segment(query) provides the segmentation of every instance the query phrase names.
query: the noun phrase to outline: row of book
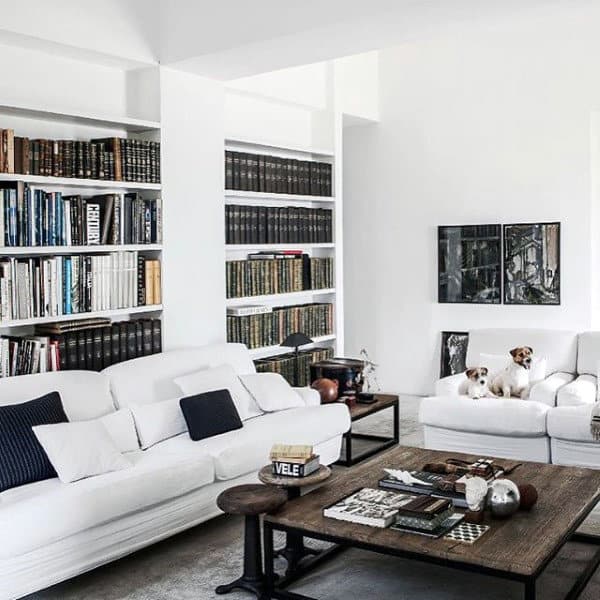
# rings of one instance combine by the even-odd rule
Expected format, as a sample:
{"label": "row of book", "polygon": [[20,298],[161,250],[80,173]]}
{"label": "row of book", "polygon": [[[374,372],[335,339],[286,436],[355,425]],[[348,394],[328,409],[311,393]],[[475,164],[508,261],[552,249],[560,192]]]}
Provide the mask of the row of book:
{"label": "row of book", "polygon": [[272,259],[269,255],[250,255],[248,260],[226,261],[226,288],[227,298],[231,298],[272,294],[278,294],[329,288],[334,287],[333,258],[312,258],[305,254],[281,255]]}
{"label": "row of book", "polygon": [[160,183],[160,142],[116,137],[96,139],[88,141],[72,140],[37,139],[15,136],[13,129],[0,129],[0,172],[44,176],[153,183]]}
{"label": "row of book", "polygon": [[35,335],[21,336],[0,336],[0,377],[7,377],[53,371],[78,369],[99,371],[111,365],[127,360],[160,352],[162,348],[162,328],[160,319],[150,319],[126,321],[112,323],[106,319],[91,319],[87,321],[66,322],[36,327]]}
{"label": "row of book", "polygon": [[310,161],[266,155],[231,151],[225,151],[225,189],[271,193],[282,193],[299,195],[332,196],[332,164],[324,162]]}
{"label": "row of book", "polygon": [[300,331],[311,337],[317,337],[333,334],[333,303],[311,303],[297,306],[277,307],[250,307],[254,314],[244,314],[245,307],[227,308],[227,341],[246,344],[250,349],[278,345],[291,333]]}
{"label": "row of book", "polygon": [[161,267],[159,259],[149,259],[134,252],[116,252],[104,255],[74,255],[27,258],[6,258],[0,260],[0,321],[6,321],[56,316],[135,307],[143,305],[161,304]]}
{"label": "row of book", "polygon": [[138,193],[108,194],[86,198],[77,195],[68,196],[58,192],[47,192],[22,182],[0,182],[0,246],[11,247],[87,245],[156,244],[162,242],[162,205],[160,199],[144,199]]}
{"label": "row of book", "polygon": [[281,374],[291,385],[302,387],[310,385],[310,364],[319,361],[333,358],[333,348],[327,347],[316,347],[310,350],[303,350],[298,353],[298,382],[295,381],[296,367],[296,355],[292,353],[271,357],[256,359],[254,362],[257,372],[272,372]]}
{"label": "row of book", "polygon": [[226,239],[226,244],[243,244],[256,243],[260,244],[275,243],[331,243],[333,239],[333,213],[331,209],[300,207],[279,207],[227,205],[225,213]]}

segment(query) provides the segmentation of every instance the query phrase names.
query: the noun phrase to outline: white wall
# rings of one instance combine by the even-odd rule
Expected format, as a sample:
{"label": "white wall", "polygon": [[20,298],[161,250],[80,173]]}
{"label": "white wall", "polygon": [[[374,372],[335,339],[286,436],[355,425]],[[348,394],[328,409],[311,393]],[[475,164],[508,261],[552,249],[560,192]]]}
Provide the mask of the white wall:
{"label": "white wall", "polygon": [[166,348],[205,344],[225,340],[224,200],[223,195],[224,167],[224,93],[223,84],[187,73],[161,68],[162,174],[164,205],[164,275],[163,279],[164,301],[164,339]]}
{"label": "white wall", "polygon": [[[587,329],[594,320],[590,275],[598,277],[590,252],[598,243],[597,227],[592,227],[590,153],[591,112],[600,108],[600,45],[595,24],[600,16],[597,6],[583,13],[575,11],[556,17],[503,22],[492,28],[463,31],[383,50],[379,63],[381,124],[347,131],[345,147],[346,341],[348,353],[356,352],[362,344],[375,345],[372,354],[381,365],[381,382],[386,389],[422,393],[430,392],[439,368],[439,335],[442,330],[466,330],[479,327],[541,327]],[[459,306],[437,304],[437,271],[436,226],[443,224],[532,222],[558,219],[562,224],[562,305],[557,307]]]}

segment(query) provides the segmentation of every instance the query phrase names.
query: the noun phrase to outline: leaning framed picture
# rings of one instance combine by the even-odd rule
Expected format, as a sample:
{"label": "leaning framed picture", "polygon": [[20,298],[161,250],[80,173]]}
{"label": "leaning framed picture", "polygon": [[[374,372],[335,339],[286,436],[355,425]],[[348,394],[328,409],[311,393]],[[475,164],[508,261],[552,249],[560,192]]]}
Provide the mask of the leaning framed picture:
{"label": "leaning framed picture", "polygon": [[501,267],[501,227],[500,224],[438,227],[438,303],[449,303],[501,304],[501,282],[502,278]]}
{"label": "leaning framed picture", "polygon": [[469,336],[468,332],[442,331],[441,350],[440,375],[441,378],[464,372],[466,369],[466,360],[468,341]]}
{"label": "leaning framed picture", "polygon": [[503,277],[504,303],[515,305],[560,305],[560,222],[545,223],[515,224],[504,225],[504,258]]}

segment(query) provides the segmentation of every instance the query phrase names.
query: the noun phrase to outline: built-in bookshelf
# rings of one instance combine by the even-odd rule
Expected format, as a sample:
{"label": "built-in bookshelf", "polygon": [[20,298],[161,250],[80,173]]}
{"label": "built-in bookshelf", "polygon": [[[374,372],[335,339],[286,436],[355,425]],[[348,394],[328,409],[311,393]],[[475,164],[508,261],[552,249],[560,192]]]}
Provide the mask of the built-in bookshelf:
{"label": "built-in bookshelf", "polygon": [[[314,341],[313,347],[329,349],[331,353],[338,352],[338,287],[341,274],[338,270],[341,263],[339,239],[341,224],[337,222],[336,167],[335,153],[327,149],[281,146],[245,139],[226,139],[225,144],[225,182],[226,296],[228,340],[246,342],[253,358],[261,361],[261,369],[277,369],[280,362],[267,360],[289,353],[289,348],[280,347],[281,338],[300,322]],[[323,321],[298,320],[298,314],[322,315]],[[233,174],[234,159],[245,164],[245,174]],[[261,307],[266,313],[255,315],[243,313],[249,307]],[[304,173],[304,184],[295,182]],[[274,330],[263,335],[263,329],[270,327]],[[279,183],[268,182],[274,177],[279,178]],[[254,169],[254,175],[247,176],[248,169]],[[287,262],[284,266],[278,265],[278,261]]]}
{"label": "built-in bookshelf", "polygon": [[[135,322],[130,331],[145,331],[141,324],[154,323],[153,346],[119,351],[113,346],[109,361],[108,346],[104,348],[105,358],[92,364],[102,366],[155,351],[162,345],[162,220],[163,210],[160,177],[160,123],[141,119],[4,104],[0,106],[0,376],[74,367],[58,355],[58,345],[50,342],[45,332],[71,330],[81,337],[90,337],[90,328],[108,327],[113,323]],[[43,361],[34,353],[49,351]]]}

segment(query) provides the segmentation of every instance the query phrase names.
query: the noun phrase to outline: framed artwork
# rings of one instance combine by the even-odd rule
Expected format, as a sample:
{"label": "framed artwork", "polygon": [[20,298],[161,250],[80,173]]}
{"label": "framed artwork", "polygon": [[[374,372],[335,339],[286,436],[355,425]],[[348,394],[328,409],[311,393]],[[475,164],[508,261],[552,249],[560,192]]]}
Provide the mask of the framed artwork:
{"label": "framed artwork", "polygon": [[504,260],[503,275],[504,303],[515,305],[560,305],[560,222],[551,223],[519,224],[504,225]]}
{"label": "framed artwork", "polygon": [[466,369],[466,362],[467,348],[469,336],[467,332],[442,331],[441,354],[440,377],[444,377],[464,372]]}
{"label": "framed artwork", "polygon": [[438,226],[438,303],[446,303],[501,304],[501,227],[498,223],[488,225],[452,226]]}

